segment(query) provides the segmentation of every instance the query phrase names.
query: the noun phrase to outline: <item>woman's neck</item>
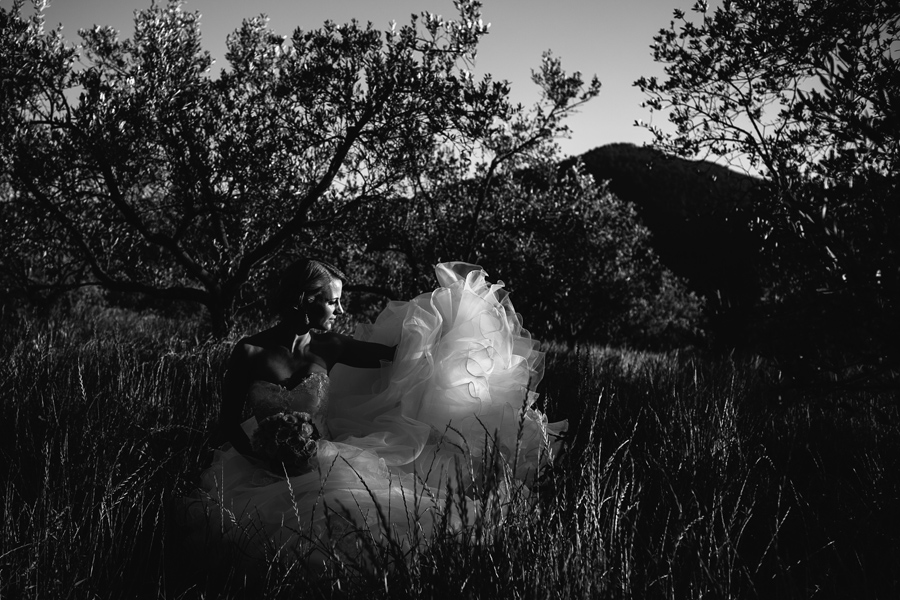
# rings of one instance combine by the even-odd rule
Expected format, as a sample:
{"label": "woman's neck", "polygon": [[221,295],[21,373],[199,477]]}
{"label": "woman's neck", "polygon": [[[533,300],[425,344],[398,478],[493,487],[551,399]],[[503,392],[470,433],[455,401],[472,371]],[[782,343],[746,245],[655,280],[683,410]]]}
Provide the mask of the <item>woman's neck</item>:
{"label": "woman's neck", "polygon": [[309,345],[312,335],[309,328],[299,328],[286,323],[282,323],[277,327],[279,343],[287,348],[294,354],[301,351]]}

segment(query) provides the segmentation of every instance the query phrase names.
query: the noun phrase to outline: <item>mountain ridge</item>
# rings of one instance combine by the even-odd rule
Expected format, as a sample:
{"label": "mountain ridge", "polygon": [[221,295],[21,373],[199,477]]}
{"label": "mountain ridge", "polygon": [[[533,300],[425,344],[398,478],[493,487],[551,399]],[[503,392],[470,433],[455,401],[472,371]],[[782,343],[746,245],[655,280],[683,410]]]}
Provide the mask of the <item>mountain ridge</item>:
{"label": "mountain ridge", "polygon": [[656,149],[625,143],[615,143],[595,148],[581,155],[561,162],[561,168],[566,170],[580,161],[585,171],[599,181],[606,181],[610,191],[622,199],[634,204],[644,224],[652,234],[651,243],[664,264],[687,281],[690,287],[705,297],[714,314],[722,321],[719,325],[726,337],[739,336],[747,313],[758,301],[762,287],[759,257],[760,241],[750,227],[749,207],[754,194],[763,188],[763,180],[710,161],[685,159],[668,155]]}

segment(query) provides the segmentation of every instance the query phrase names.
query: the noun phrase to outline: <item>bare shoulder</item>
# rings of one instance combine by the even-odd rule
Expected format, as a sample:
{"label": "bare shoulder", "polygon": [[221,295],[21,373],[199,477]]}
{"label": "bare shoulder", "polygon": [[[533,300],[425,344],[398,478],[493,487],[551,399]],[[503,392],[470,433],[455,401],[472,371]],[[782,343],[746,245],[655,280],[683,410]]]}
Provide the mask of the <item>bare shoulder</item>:
{"label": "bare shoulder", "polygon": [[233,369],[249,366],[249,363],[257,356],[265,352],[267,346],[268,332],[264,331],[253,335],[244,337],[237,341],[233,347],[228,362],[228,366]]}
{"label": "bare shoulder", "polygon": [[255,353],[261,350],[261,346],[250,337],[244,337],[235,343],[232,349],[231,356],[231,360],[239,360],[248,358]]}
{"label": "bare shoulder", "polygon": [[277,344],[275,328],[270,328],[242,338],[235,344],[234,351],[250,355],[261,352],[272,347]]}

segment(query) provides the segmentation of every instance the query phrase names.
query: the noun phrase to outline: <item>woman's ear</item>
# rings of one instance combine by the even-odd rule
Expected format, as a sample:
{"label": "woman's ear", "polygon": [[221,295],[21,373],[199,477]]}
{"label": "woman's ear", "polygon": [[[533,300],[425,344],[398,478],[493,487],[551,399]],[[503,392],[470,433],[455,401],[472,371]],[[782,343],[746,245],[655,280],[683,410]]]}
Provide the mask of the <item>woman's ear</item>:
{"label": "woman's ear", "polygon": [[305,325],[309,325],[310,321],[309,315],[307,311],[303,306],[298,306],[293,309],[302,316]]}

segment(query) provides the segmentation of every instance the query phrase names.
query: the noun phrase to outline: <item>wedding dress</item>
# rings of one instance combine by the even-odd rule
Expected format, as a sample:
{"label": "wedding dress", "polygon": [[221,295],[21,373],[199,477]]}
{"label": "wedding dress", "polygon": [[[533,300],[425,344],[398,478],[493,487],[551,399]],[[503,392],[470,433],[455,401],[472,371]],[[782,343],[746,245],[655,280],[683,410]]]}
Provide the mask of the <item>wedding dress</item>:
{"label": "wedding dress", "polygon": [[527,485],[553,456],[567,423],[548,423],[545,416],[531,407],[542,372],[542,354],[523,327],[501,283],[490,284],[480,267],[463,263],[442,263],[435,268],[440,287],[409,302],[391,302],[372,325],[358,329],[356,338],[397,347],[394,360],[378,369],[358,369],[336,364],[329,375],[313,373],[291,391],[272,387],[271,394],[254,394],[253,417],[243,425],[251,436],[258,420],[280,410],[314,409],[313,420],[322,436],[316,443],[316,456],[302,472],[289,472],[226,447],[218,451],[201,480],[200,495],[190,508],[208,524],[207,535],[233,547],[250,559],[297,556],[312,560],[330,555],[355,561],[376,545],[405,549],[426,544],[436,529],[458,532],[479,519],[480,502],[466,499],[485,477],[485,465],[499,460],[507,480]]}

